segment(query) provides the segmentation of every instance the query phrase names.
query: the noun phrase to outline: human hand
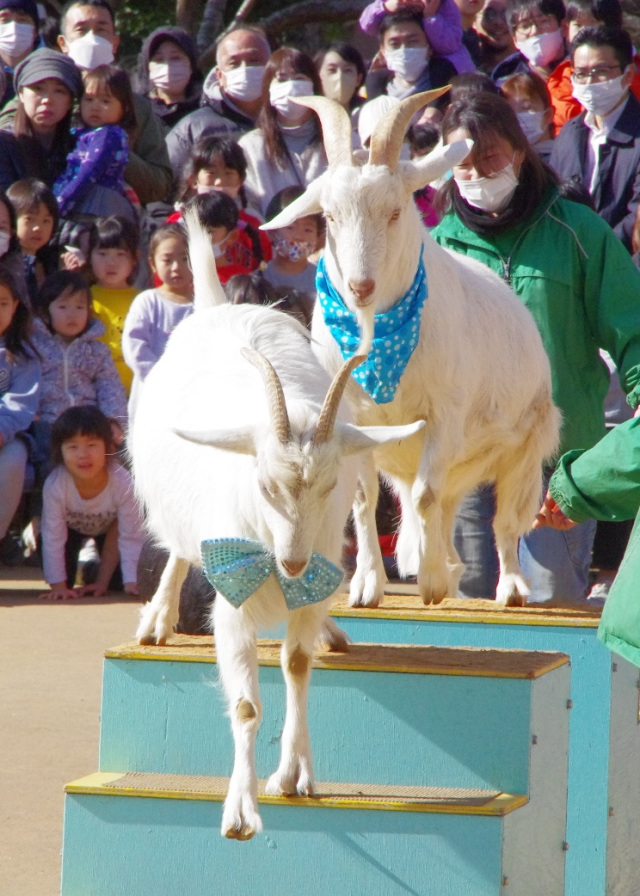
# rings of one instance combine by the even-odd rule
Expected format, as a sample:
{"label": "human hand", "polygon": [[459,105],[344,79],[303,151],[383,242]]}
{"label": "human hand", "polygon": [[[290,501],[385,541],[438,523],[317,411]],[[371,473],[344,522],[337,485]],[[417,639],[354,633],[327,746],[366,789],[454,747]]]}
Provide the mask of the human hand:
{"label": "human hand", "polygon": [[86,597],[90,595],[94,597],[102,597],[108,592],[108,584],[101,583],[99,579],[94,583],[85,585],[78,589],[77,589],[82,597]]}
{"label": "human hand", "polygon": [[66,585],[66,582],[51,584],[50,586],[50,590],[39,595],[40,599],[47,600],[67,600],[79,598],[83,596],[82,589],[70,588]]}
{"label": "human hand", "polygon": [[114,446],[118,451],[123,446],[124,440],[124,432],[122,427],[118,421],[112,418],[109,419],[109,420]]}
{"label": "human hand", "polygon": [[559,530],[567,530],[574,527],[578,524],[566,516],[554,500],[548,490],[542,505],[536,516],[532,526],[533,529],[547,526]]}

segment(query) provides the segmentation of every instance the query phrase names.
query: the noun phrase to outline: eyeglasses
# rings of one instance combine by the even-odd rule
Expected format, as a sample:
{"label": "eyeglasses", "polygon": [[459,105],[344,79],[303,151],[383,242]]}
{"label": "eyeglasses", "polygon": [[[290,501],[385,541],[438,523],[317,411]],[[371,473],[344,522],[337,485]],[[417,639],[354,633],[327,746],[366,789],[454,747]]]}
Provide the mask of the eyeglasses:
{"label": "eyeglasses", "polygon": [[542,15],[540,16],[533,16],[529,18],[518,21],[514,29],[517,34],[526,35],[534,30],[542,32],[557,29],[558,25],[557,19],[552,15]]}
{"label": "eyeglasses", "polygon": [[572,73],[572,79],[575,83],[582,84],[587,83],[588,80],[599,81],[609,80],[609,72],[622,69],[620,65],[601,65],[588,69],[574,69]]}

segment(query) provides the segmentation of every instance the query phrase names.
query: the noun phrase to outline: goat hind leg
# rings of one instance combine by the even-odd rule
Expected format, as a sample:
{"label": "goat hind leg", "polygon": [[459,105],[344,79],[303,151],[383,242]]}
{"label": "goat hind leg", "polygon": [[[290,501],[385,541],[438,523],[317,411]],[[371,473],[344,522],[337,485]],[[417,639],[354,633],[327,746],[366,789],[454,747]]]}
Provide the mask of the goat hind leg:
{"label": "goat hind leg", "polygon": [[530,590],[519,563],[518,554],[518,541],[520,536],[530,529],[541,500],[541,474],[532,474],[531,467],[523,470],[521,464],[502,476],[496,484],[496,512],[493,525],[500,568],[499,578],[496,593],[496,603],[500,606],[524,606]]}
{"label": "goat hind leg", "polygon": [[141,610],[141,618],[136,633],[136,638],[140,644],[145,645],[154,644],[165,645],[168,637],[172,635],[177,624],[179,616],[180,591],[189,569],[189,563],[171,552],[156,591],[151,601],[147,602]]}
{"label": "goat hind leg", "polygon": [[248,623],[243,612],[231,606],[223,596],[218,594],[214,606],[215,638],[218,667],[227,698],[235,749],[233,769],[223,809],[221,834],[229,839],[247,840],[263,829],[257,801],[257,775],[255,765],[255,742],[262,715],[262,707],[259,695],[257,653],[254,630]]}

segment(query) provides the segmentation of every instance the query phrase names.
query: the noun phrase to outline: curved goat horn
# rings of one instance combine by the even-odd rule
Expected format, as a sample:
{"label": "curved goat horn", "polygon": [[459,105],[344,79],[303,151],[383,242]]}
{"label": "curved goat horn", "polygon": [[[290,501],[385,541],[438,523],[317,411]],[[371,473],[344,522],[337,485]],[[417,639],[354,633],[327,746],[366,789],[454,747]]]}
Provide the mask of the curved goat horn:
{"label": "curved goat horn", "polygon": [[369,164],[374,165],[386,165],[393,171],[397,166],[403,141],[410,122],[415,113],[423,107],[445,93],[450,89],[450,84],[440,88],[416,94],[406,98],[387,112],[380,121],[371,136]]}
{"label": "curved goat horn", "polygon": [[363,355],[355,355],[344,362],[336,374],[326,395],[319,417],[315,432],[311,443],[316,446],[328,442],[332,436],[338,408],[352,370],[359,366],[367,357]]}
{"label": "curved goat horn", "polygon": [[269,360],[262,353],[250,348],[241,348],[241,354],[261,372],[266,389],[270,414],[273,427],[279,440],[283,444],[287,444],[291,438],[291,431],[284,393],[279,377]]}
{"label": "curved goat horn", "polygon": [[354,165],[352,151],[352,123],[346,110],[337,102],[326,97],[313,95],[304,97],[296,97],[295,101],[300,104],[306,106],[316,112],[322,126],[323,142],[328,161],[329,168],[342,164],[350,166]]}

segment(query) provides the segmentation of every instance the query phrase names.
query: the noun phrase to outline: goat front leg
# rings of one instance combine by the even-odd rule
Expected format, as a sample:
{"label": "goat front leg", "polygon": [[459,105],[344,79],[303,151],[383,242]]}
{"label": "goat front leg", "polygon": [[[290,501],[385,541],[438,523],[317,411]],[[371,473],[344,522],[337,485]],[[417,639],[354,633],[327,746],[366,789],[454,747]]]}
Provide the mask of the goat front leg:
{"label": "goat front leg", "polygon": [[291,615],[286,637],[282,645],[281,660],[286,687],[286,712],[282,740],[281,760],[278,769],[269,778],[266,789],[270,795],[297,794],[311,796],[314,791],[314,782],[311,747],[307,719],[308,692],[310,679],[314,644],[323,622],[325,610],[321,604],[294,611]]}
{"label": "goat front leg", "polygon": [[235,752],[233,769],[223,809],[221,831],[222,835],[230,839],[247,840],[263,829],[257,801],[257,776],[255,764],[255,740],[262,716],[262,707],[259,694],[257,652],[254,627],[249,623],[243,610],[234,608],[218,593],[214,606],[214,623],[216,652],[219,671],[228,702]]}
{"label": "goat front leg", "polygon": [[357,551],[356,568],[351,581],[349,604],[353,606],[377,607],[382,601],[384,596],[384,587],[387,581],[379,543],[375,516],[379,492],[379,482],[372,458],[365,458],[362,463],[353,509],[353,513],[357,543]]}
{"label": "goat front leg", "polygon": [[179,614],[180,591],[189,569],[189,563],[172,552],[169,557],[156,591],[151,601],[147,602],[141,610],[141,619],[136,632],[136,638],[140,644],[147,645],[152,644],[165,645],[168,637],[172,635],[178,622]]}

